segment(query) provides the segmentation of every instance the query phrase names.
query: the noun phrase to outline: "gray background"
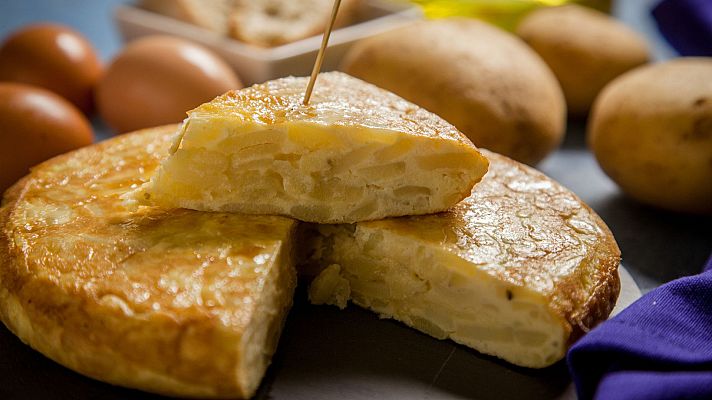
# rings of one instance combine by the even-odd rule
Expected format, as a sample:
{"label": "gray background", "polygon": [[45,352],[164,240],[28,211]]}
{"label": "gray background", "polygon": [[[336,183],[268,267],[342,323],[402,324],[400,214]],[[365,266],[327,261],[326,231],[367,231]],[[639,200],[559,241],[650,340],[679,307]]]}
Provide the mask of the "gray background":
{"label": "gray background", "polygon": [[[391,321],[381,321],[372,313],[351,306],[343,312],[331,307],[308,307],[301,287],[273,363],[257,397],[279,399],[335,399],[405,398],[412,399],[472,398],[484,399],[507,398],[543,399],[557,397],[566,391],[570,382],[564,362],[543,370],[531,370],[515,367],[446,341],[438,341]],[[570,121],[566,139],[562,147],[539,165],[540,169],[572,190],[597,211],[612,230],[621,248],[625,265],[644,292],[680,276],[697,273],[712,249],[712,222],[711,218],[670,213],[640,205],[626,198],[602,172],[584,145],[585,121]],[[83,377],[54,363],[28,348],[0,325],[0,399],[30,399],[35,398],[86,399],[156,398],[148,394],[115,387]],[[111,19],[111,10],[122,0],[37,0],[15,1],[0,0],[0,37],[29,22],[50,21],[66,23],[84,34],[94,43],[104,60],[108,60],[122,45]],[[663,59],[675,54],[658,36],[648,12],[653,0],[623,0],[616,3],[613,13],[647,36],[654,45],[656,58]],[[100,138],[108,137],[111,133],[98,121],[94,123]]]}

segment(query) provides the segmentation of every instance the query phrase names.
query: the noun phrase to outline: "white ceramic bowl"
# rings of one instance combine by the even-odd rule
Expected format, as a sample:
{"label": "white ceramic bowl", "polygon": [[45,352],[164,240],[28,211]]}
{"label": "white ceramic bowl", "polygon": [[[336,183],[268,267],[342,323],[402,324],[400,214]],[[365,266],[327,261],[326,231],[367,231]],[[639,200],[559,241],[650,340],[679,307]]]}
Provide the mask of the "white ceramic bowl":
{"label": "white ceramic bowl", "polygon": [[[146,35],[165,34],[184,38],[201,44],[211,49],[224,58],[235,70],[245,85],[249,85],[289,75],[304,76],[310,75],[321,40],[321,35],[308,38],[291,43],[271,48],[263,48],[249,45],[188,23],[132,6],[121,6],[115,10],[115,19],[119,29],[126,42]],[[359,20],[353,24],[333,31],[321,70],[327,71],[336,69],[341,58],[353,43],[364,38],[411,23],[422,18],[422,13],[419,8],[402,3],[372,0],[362,1]]]}

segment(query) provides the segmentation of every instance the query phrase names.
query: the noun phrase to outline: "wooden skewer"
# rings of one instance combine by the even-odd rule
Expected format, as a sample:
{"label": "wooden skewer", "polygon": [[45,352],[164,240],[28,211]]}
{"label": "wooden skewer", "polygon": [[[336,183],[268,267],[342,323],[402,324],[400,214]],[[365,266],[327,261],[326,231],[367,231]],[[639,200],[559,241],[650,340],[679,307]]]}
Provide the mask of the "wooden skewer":
{"label": "wooden skewer", "polygon": [[333,28],[341,0],[335,0],[334,3],[330,20],[325,30],[322,40],[321,46],[318,52],[311,75],[305,94],[303,102],[304,105],[308,105],[315,83],[317,77],[320,71],[322,65],[325,52],[332,29]]}

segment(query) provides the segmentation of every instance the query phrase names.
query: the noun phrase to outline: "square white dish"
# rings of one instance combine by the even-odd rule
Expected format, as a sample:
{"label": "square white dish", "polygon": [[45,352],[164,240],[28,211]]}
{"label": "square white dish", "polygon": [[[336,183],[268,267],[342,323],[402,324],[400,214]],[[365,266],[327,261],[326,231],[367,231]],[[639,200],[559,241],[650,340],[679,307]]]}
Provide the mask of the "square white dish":
{"label": "square white dish", "polygon": [[[114,17],[119,30],[125,41],[129,41],[148,35],[164,34],[184,38],[205,46],[224,58],[235,70],[245,86],[289,75],[305,76],[310,74],[321,42],[321,35],[311,37],[291,43],[271,48],[263,48],[243,43],[197,26],[133,6],[120,6],[115,11]],[[360,7],[357,21],[351,25],[337,29],[332,32],[321,71],[335,70],[345,52],[357,41],[379,33],[406,25],[422,18],[422,13],[419,8],[403,3],[373,0],[365,0]]]}

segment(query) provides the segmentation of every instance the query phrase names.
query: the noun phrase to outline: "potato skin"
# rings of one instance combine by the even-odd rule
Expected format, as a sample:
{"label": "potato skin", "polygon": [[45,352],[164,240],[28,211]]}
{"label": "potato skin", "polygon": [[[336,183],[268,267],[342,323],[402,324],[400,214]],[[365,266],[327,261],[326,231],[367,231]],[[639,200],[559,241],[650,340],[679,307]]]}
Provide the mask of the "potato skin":
{"label": "potato skin", "polygon": [[606,84],[626,71],[648,62],[650,58],[649,46],[640,35],[604,13],[577,5],[569,5],[560,7],[542,8],[531,13],[524,18],[516,30],[517,35],[533,48],[549,66],[561,84],[566,100],[569,113],[573,115],[585,115],[589,110],[596,97]]}
{"label": "potato skin", "polygon": [[667,62],[641,67],[622,75],[606,87],[594,104],[588,128],[588,143],[604,171],[630,196],[642,202],[675,211],[698,213],[712,213],[712,58],[681,58]]}
{"label": "potato skin", "polygon": [[366,39],[353,46],[345,57],[340,69],[345,72],[393,92],[441,116],[469,137],[475,145],[489,149],[528,164],[535,164],[558,146],[564,133],[566,112],[563,95],[554,75],[540,58],[515,36],[487,24],[471,19],[456,18],[421,22]]}

